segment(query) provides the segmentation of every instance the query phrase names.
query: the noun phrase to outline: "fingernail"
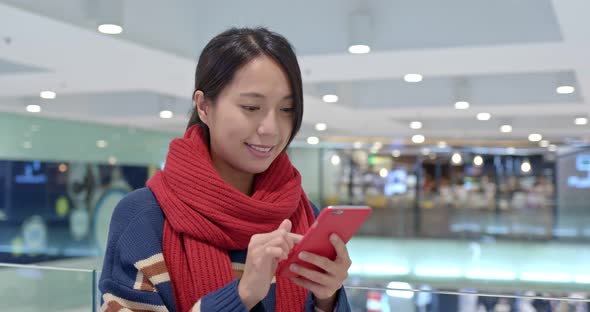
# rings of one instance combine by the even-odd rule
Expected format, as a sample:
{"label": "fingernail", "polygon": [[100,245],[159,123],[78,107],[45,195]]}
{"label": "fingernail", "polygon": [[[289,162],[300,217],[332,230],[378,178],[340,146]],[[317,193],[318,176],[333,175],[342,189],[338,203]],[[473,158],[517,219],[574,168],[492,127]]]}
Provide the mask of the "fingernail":
{"label": "fingernail", "polygon": [[308,256],[306,252],[303,252],[299,253],[299,258],[303,260],[305,260],[309,257]]}
{"label": "fingernail", "polygon": [[294,264],[293,263],[290,267],[290,270],[294,272],[296,272],[298,270],[298,266]]}
{"label": "fingernail", "polygon": [[332,242],[336,242],[338,239],[337,235],[336,234],[332,234],[330,237],[330,239]]}

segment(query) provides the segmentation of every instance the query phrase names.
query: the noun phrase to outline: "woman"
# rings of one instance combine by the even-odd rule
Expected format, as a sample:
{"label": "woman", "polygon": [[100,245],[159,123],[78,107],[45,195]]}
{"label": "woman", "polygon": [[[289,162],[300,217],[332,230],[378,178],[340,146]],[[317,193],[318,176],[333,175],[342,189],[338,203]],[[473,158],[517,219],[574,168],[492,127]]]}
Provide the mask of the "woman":
{"label": "woman", "polygon": [[301,73],[294,53],[286,38],[265,29],[233,28],[213,38],[204,49],[197,65],[193,98],[195,106],[184,137],[171,141],[165,168],[149,180],[146,188],[135,191],[121,201],[113,214],[100,286],[104,311],[118,311],[122,309],[157,311],[244,311],[248,310],[273,311],[349,311],[349,306],[342,285],[351,263],[345,244],[335,234],[332,241],[339,257],[334,261],[309,253],[299,255],[305,260],[321,268],[326,272],[291,267],[301,278],[289,279],[274,276],[277,267],[314,221],[317,211],[302,191],[300,173],[291,165],[285,150],[300,128],[303,110]]}

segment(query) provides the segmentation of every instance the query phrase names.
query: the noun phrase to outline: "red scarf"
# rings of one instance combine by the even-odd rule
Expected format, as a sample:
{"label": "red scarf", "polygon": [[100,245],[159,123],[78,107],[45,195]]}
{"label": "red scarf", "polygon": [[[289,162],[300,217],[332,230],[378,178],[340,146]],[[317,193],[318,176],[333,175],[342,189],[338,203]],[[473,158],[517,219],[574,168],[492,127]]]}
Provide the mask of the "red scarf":
{"label": "red scarf", "polygon": [[[163,238],[163,254],[171,279],[177,311],[188,312],[201,297],[230,283],[234,278],[228,250],[246,250],[252,234],[274,232],[284,219],[290,219],[293,225],[292,232],[303,234],[314,221],[313,211],[301,186],[301,175],[292,165],[286,153],[281,153],[264,173],[258,174],[255,178],[253,196],[249,197],[222,180],[213,166],[202,130],[197,125],[187,129],[183,138],[174,139],[171,143],[164,170],[158,172],[146,183],[155,195],[165,215]],[[277,278],[276,289],[276,311],[303,311],[307,291],[287,279]]]}

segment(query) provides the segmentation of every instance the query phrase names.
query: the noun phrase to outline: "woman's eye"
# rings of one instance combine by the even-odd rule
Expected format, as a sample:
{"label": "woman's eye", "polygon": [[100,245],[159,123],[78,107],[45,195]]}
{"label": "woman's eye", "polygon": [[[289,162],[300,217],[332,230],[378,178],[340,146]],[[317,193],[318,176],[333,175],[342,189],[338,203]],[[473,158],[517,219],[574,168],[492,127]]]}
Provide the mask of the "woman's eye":
{"label": "woman's eye", "polygon": [[285,112],[290,113],[294,112],[294,108],[292,107],[288,108],[282,108],[281,111]]}
{"label": "woman's eye", "polygon": [[259,109],[260,108],[256,106],[252,106],[244,105],[242,106],[241,106],[244,110],[251,111],[255,111]]}

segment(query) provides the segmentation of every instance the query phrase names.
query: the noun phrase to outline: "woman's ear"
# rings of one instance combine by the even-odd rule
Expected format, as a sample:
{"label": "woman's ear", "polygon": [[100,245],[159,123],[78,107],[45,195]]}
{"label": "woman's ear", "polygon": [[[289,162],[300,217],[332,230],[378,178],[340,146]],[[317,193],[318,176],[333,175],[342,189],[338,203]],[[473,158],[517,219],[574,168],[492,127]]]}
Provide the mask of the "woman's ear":
{"label": "woman's ear", "polygon": [[208,114],[210,109],[208,101],[205,99],[205,95],[204,94],[201,90],[198,90],[194,92],[193,102],[198,113],[198,115],[201,121],[207,125],[208,125],[209,119],[209,114]]}

